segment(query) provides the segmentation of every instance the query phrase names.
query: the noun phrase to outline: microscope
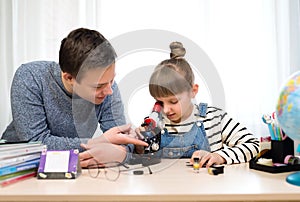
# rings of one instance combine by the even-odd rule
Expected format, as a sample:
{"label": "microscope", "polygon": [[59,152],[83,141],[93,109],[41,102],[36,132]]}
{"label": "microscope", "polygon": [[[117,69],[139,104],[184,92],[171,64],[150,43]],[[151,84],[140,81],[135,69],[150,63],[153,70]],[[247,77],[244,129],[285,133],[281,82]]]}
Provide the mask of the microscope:
{"label": "microscope", "polygon": [[162,119],[162,107],[161,103],[157,101],[154,105],[152,111],[149,116],[145,117],[144,121],[141,125],[144,129],[144,130],[140,132],[144,139],[142,140],[149,144],[148,145],[148,146],[144,148],[143,154],[137,154],[133,155],[133,161],[131,162],[137,163],[141,163],[143,166],[147,166],[159,163],[161,162],[161,151],[160,153],[161,136],[164,132],[164,128]]}

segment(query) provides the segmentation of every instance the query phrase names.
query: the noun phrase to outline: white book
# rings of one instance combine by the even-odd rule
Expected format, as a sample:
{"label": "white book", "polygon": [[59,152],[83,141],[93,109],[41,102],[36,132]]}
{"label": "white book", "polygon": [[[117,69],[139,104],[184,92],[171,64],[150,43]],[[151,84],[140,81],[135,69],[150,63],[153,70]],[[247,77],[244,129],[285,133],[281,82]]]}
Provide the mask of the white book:
{"label": "white book", "polygon": [[20,148],[25,148],[34,147],[42,145],[41,142],[31,142],[27,143],[4,143],[0,144],[0,154],[2,151],[13,150]]}
{"label": "white book", "polygon": [[0,161],[0,168],[8,166],[16,165],[27,161],[36,159],[40,158],[41,154],[41,152],[37,152],[39,153],[36,153],[25,155],[15,157],[4,159]]}
{"label": "white book", "polygon": [[[27,146],[21,146],[19,145],[15,147],[13,147],[1,145],[0,146],[3,149],[3,147],[2,146],[6,147],[8,149],[0,150],[0,160],[6,159],[23,155],[35,153],[41,152],[47,149],[46,145],[40,144],[27,143]],[[22,142],[21,144],[23,144]],[[7,143],[6,145],[8,145]]]}

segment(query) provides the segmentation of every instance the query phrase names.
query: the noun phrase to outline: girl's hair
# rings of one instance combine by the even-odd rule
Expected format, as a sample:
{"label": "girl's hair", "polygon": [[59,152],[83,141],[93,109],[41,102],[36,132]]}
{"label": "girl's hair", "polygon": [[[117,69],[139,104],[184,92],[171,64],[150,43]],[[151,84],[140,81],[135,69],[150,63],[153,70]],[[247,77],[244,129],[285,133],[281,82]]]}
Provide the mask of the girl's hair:
{"label": "girl's hair", "polygon": [[155,98],[160,97],[164,97],[173,96],[180,93],[191,90],[194,83],[194,75],[192,70],[188,62],[184,58],[186,52],[181,42],[172,42],[169,47],[170,47],[171,51],[170,55],[170,59],[164,60],[158,65],[156,67],[150,78],[149,89],[151,96]]}

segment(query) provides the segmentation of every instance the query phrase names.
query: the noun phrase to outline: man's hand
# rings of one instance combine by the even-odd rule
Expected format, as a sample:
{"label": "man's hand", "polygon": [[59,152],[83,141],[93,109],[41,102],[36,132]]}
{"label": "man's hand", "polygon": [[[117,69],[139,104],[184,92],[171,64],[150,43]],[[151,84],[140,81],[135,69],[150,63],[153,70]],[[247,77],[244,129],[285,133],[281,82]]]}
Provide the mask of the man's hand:
{"label": "man's hand", "polygon": [[101,135],[88,141],[87,144],[82,144],[82,148],[89,149],[99,145],[101,143],[110,143],[119,145],[124,144],[131,144],[143,146],[147,146],[149,145],[145,142],[139,139],[137,135],[133,129],[132,129],[130,124],[126,124],[128,125],[117,126],[119,127],[114,127],[110,129]]}
{"label": "man's hand", "polygon": [[97,147],[93,147],[79,154],[80,163],[81,167],[87,167],[92,160],[95,160],[100,163],[101,162],[103,163],[112,161],[123,162],[126,156],[126,150],[125,146],[108,143],[100,143]]}
{"label": "man's hand", "polygon": [[[143,140],[144,138],[144,137],[141,133],[141,131],[145,131],[145,128],[140,126],[141,127],[136,128],[135,130],[136,136],[137,134],[138,139]],[[145,146],[137,145],[135,145],[135,152],[139,154],[143,154],[144,152],[144,150]]]}
{"label": "man's hand", "polygon": [[191,163],[194,163],[193,160],[196,156],[197,157],[200,159],[199,165],[200,169],[205,163],[207,168],[213,165],[214,164],[223,164],[225,163],[225,159],[223,157],[216,153],[211,153],[207,151],[203,150],[198,150],[194,152],[190,160]]}
{"label": "man's hand", "polygon": [[92,158],[98,162],[105,162],[116,161],[121,162],[125,159],[126,155],[126,149],[124,145],[129,144],[144,146],[149,146],[145,141],[139,140],[137,135],[133,129],[132,129],[130,124],[112,128],[101,135],[88,141],[87,144],[80,144],[86,151],[79,154],[80,162],[81,167],[87,167],[88,163]]}

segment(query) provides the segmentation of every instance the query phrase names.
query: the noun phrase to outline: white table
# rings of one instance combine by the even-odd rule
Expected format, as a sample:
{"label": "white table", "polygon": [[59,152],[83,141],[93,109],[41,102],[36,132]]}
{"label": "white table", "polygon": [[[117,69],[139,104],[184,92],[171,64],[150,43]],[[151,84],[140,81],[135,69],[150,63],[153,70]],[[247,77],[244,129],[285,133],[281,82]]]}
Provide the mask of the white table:
{"label": "white table", "polygon": [[224,171],[226,173],[217,176],[209,175],[206,168],[201,168],[199,173],[195,173],[192,168],[186,166],[186,158],[179,160],[164,160],[161,164],[151,167],[154,173],[151,175],[147,174],[141,175],[121,174],[118,180],[114,182],[106,180],[103,174],[97,179],[91,178],[85,169],[80,177],[74,180],[39,180],[35,178],[30,179],[19,182],[0,189],[0,201],[300,201],[300,187],[289,184],[285,181],[286,176],[291,173],[272,174],[250,169],[248,163],[236,165],[225,166]]}

